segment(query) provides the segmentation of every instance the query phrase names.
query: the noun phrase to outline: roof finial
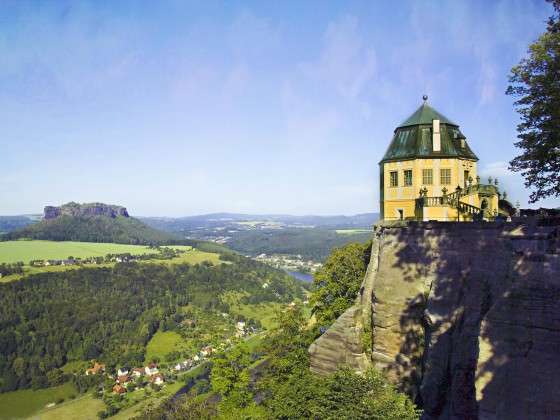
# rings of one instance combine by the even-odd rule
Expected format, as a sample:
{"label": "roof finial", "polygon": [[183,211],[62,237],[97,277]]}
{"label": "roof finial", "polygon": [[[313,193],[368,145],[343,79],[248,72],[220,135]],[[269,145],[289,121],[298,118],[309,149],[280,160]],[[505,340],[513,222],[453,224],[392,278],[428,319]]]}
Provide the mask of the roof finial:
{"label": "roof finial", "polygon": [[426,103],[428,99],[428,95],[424,94],[422,98],[423,98],[424,103]]}

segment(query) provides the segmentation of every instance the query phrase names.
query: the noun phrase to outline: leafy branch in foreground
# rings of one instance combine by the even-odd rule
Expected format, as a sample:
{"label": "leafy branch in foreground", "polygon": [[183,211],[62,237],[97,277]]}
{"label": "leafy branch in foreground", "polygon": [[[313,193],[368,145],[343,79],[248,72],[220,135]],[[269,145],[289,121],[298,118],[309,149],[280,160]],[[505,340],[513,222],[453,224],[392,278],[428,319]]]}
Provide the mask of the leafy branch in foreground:
{"label": "leafy branch in foreground", "polygon": [[549,19],[546,32],[534,43],[529,46],[528,56],[512,69],[506,94],[517,97],[515,106],[522,120],[517,128],[519,141],[514,144],[521,149],[521,154],[510,161],[510,169],[522,173],[525,179],[525,186],[534,189],[529,199],[533,203],[550,196],[560,197],[560,0],[549,0],[554,5],[554,14]]}

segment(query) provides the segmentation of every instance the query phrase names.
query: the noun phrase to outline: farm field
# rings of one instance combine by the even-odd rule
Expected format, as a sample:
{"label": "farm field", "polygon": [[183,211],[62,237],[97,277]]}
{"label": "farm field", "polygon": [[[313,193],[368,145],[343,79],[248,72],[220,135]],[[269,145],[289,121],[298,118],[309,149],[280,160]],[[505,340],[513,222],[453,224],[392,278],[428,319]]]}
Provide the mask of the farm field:
{"label": "farm field", "polygon": [[153,253],[154,250],[142,245],[133,245],[106,243],[77,242],[67,241],[25,240],[20,240],[16,241],[10,241],[0,242],[0,263],[11,263],[22,261],[27,265],[31,259],[65,259],[71,256],[78,258],[104,256],[108,254],[116,254],[129,253],[133,255],[139,255]]}
{"label": "farm field", "polygon": [[75,395],[78,393],[70,382],[56,387],[37,390],[33,390],[29,389],[10,392],[0,394],[0,419],[4,419],[25,418],[30,416],[42,409],[48,404],[55,402],[59,399],[68,399],[71,395]]}
{"label": "farm field", "polygon": [[350,235],[367,233],[371,233],[373,231],[370,229],[337,229],[336,232],[337,234],[342,235]]}

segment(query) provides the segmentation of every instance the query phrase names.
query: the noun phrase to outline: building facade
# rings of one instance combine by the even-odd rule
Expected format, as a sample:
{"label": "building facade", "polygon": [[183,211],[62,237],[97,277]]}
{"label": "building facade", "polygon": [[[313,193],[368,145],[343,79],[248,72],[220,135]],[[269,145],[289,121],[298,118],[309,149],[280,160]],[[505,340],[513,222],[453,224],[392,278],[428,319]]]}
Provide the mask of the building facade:
{"label": "building facade", "polygon": [[481,183],[477,171],[478,158],[471,149],[459,126],[428,105],[426,95],[424,102],[411,116],[395,129],[393,138],[380,164],[380,211],[382,220],[413,220],[464,221],[490,218],[498,214],[499,198],[497,184],[493,185],[491,180],[486,184]]}

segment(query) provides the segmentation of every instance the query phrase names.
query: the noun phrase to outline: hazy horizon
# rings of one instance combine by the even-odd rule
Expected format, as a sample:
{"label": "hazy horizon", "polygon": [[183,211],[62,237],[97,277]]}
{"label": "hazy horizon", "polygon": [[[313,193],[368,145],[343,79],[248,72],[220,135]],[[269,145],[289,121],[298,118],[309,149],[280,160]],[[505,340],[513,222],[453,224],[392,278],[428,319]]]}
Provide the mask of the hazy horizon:
{"label": "hazy horizon", "polygon": [[[519,119],[513,108],[513,99],[504,94],[510,69],[525,55],[529,44],[542,33],[553,7],[543,1],[504,1],[482,1],[377,3],[367,2],[201,2],[3,2],[0,6],[0,112],[4,130],[0,139],[3,160],[0,172],[0,215],[39,213],[45,205],[96,201],[126,206],[133,215],[177,217],[222,212],[257,214],[344,215],[378,212],[378,164],[390,141],[395,127],[417,109],[427,93],[430,105],[460,125],[478,158],[480,175],[498,177],[510,200],[529,208],[521,175],[508,172],[508,163],[518,152],[513,145]],[[547,199],[530,207],[560,207],[560,199]]]}
{"label": "hazy horizon", "polygon": [[[226,211],[213,212],[209,213],[191,214],[173,216],[169,216],[164,214],[137,214],[133,212],[127,207],[127,210],[131,217],[144,218],[181,218],[203,216],[209,216],[217,214],[231,214],[238,215],[261,216],[284,216],[307,217],[307,216],[314,217],[318,216],[321,217],[330,217],[343,216],[350,217],[368,214],[379,214],[379,212],[351,213],[345,214],[341,213],[337,214],[332,213],[330,214],[318,214],[308,213],[300,214],[274,213],[250,213]],[[41,215],[43,214],[43,210],[40,211],[14,214],[0,214],[0,217],[34,216]],[[103,203],[113,205],[118,203]]]}

